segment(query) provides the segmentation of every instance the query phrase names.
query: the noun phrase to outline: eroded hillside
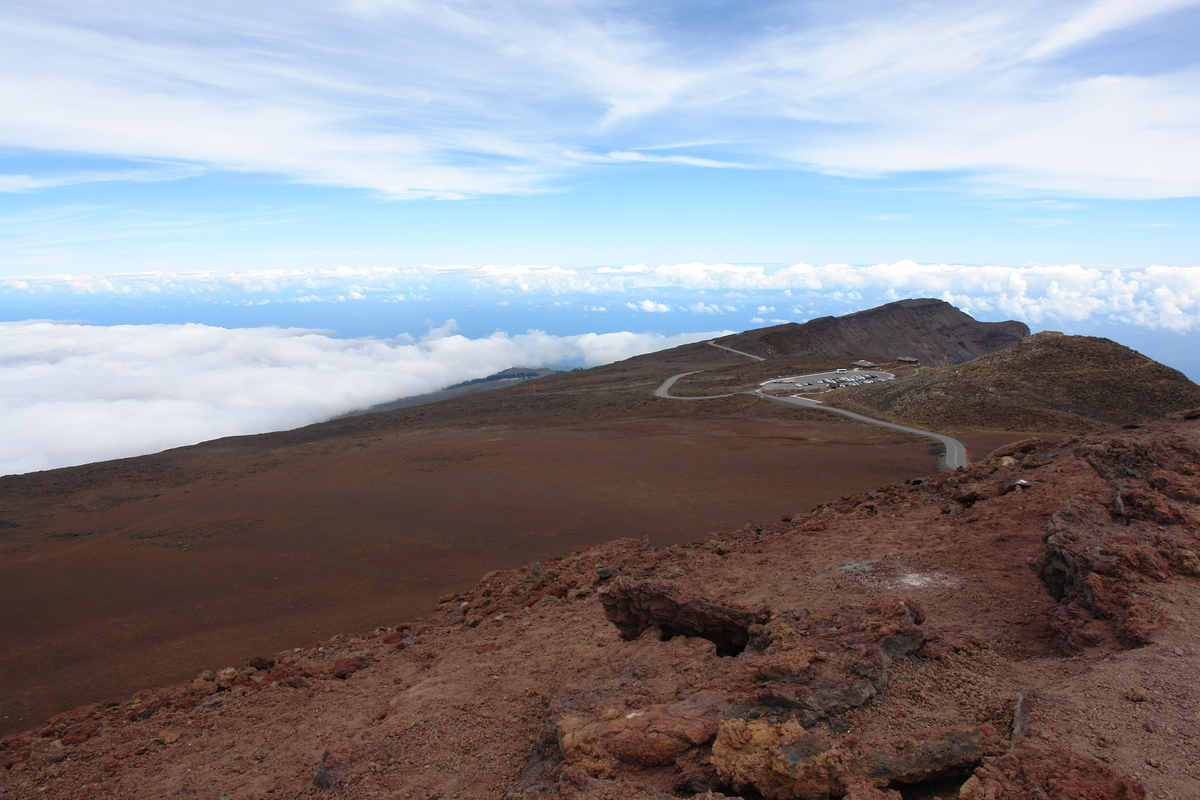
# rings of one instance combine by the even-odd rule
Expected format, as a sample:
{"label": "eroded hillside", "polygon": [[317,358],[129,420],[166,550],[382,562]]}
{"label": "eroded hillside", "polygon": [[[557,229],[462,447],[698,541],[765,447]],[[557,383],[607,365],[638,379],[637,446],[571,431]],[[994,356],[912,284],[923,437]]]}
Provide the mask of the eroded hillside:
{"label": "eroded hillside", "polygon": [[1027,338],[1012,347],[945,370],[924,370],[896,381],[860,387],[829,399],[838,405],[870,415],[930,428],[1054,431],[1099,430],[1113,425],[1146,423],[1175,411],[1200,405],[1200,388],[1183,374],[1108,339],[1043,332]]}
{"label": "eroded hillside", "polygon": [[491,573],[471,589],[446,596],[426,619],[212,669],[189,682],[62,714],[27,734],[3,739],[0,793],[9,798],[232,798],[304,797],[645,799],[690,798],[954,798],[971,800],[1191,798],[1200,779],[1200,690],[1193,678],[1200,666],[1200,410],[1179,419],[1052,442],[1034,438],[1008,446],[964,470],[883,487],[768,523],[663,548],[624,539],[519,569]]}

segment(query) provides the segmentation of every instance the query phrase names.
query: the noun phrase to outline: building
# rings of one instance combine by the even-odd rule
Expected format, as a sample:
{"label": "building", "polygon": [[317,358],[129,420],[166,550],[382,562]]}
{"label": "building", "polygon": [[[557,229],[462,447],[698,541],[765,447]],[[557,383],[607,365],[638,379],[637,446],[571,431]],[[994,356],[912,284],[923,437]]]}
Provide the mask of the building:
{"label": "building", "polygon": [[852,366],[859,369],[872,369],[877,368],[877,365],[871,362],[864,360],[860,360],[852,363]]}
{"label": "building", "polygon": [[894,360],[902,364],[911,365],[915,365],[919,364],[919,359],[912,357],[899,357]]}

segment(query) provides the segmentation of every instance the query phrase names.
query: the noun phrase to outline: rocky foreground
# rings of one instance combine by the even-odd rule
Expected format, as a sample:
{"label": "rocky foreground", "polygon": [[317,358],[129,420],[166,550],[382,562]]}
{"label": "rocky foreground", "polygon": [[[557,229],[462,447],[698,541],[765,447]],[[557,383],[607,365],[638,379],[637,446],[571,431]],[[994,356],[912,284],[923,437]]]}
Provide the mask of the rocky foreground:
{"label": "rocky foreground", "polygon": [[1200,412],[1174,419],[1052,442],[1033,438],[1004,448],[966,469],[887,487],[754,527],[659,550],[628,538],[518,570],[488,574],[471,592],[447,597],[429,618],[204,672],[195,681],[61,714],[35,730],[0,741],[0,798],[588,798],[959,798],[963,800],[1200,797]]}

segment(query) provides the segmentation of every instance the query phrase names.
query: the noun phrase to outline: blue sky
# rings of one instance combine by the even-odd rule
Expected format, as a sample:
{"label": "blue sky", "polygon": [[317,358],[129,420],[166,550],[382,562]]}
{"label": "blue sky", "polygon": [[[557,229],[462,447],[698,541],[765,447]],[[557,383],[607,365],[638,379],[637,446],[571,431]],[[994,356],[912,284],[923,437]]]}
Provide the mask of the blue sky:
{"label": "blue sky", "polygon": [[[230,328],[299,327],[342,339],[486,342],[497,330],[516,336],[532,329],[553,337],[625,333],[629,348],[651,347],[663,339],[850,311],[905,296],[942,296],[982,319],[1019,318],[1040,329],[1107,335],[1200,378],[1195,332],[1200,325],[1200,0],[1015,0],[1009,3],[856,1],[632,3],[615,0],[329,0],[325,2],[0,2],[0,321],[76,320],[75,339],[104,326],[202,324]],[[6,360],[52,362],[65,345],[53,337]],[[582,362],[598,357],[569,347],[560,353]],[[46,333],[25,325],[23,342]],[[163,328],[132,328],[163,340]]]}

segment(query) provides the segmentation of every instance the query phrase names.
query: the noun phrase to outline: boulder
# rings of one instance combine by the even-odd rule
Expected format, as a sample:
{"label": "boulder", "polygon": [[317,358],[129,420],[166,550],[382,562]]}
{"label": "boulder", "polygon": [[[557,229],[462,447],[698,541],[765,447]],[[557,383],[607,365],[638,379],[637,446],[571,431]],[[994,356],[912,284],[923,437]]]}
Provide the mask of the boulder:
{"label": "boulder", "polygon": [[968,773],[986,757],[1003,751],[1003,743],[992,725],[921,732],[890,741],[866,742],[852,736],[834,740],[821,732],[811,733],[793,720],[776,724],[765,720],[731,719],[722,724],[712,748],[712,761],[719,775],[738,791],[756,791],[769,800],[815,800],[846,795],[856,783],[883,789],[894,783],[915,783],[955,773]]}
{"label": "boulder", "polygon": [[[819,614],[794,609],[747,625],[744,649],[735,657],[722,657],[715,642],[695,635],[666,638],[660,627],[646,627],[635,640],[618,642],[581,667],[577,681],[565,685],[551,701],[535,754],[526,768],[520,785],[523,791],[550,790],[569,769],[602,781],[630,781],[670,793],[713,791],[722,785],[712,758],[712,745],[720,726],[731,720],[753,719],[810,726],[867,703],[886,686],[889,666],[898,658],[915,655],[925,643],[921,606],[911,599],[896,599]],[[621,597],[661,597],[654,582],[635,582],[620,576],[613,581]],[[696,619],[695,609],[711,609],[718,605],[690,593],[673,594],[671,602],[690,609],[687,619]],[[663,623],[665,616],[646,615],[649,619]],[[736,614],[727,614],[720,619],[737,619]]]}
{"label": "boulder", "polygon": [[616,771],[610,766],[613,761],[640,767],[657,767],[671,764],[687,750],[712,740],[722,718],[726,697],[718,693],[702,691],[680,702],[653,705],[621,714],[614,719],[586,721],[575,715],[566,715],[558,721],[559,741],[566,761],[585,767],[593,775],[608,777]]}
{"label": "boulder", "polygon": [[1147,582],[1167,580],[1171,574],[1170,564],[1158,548],[1159,535],[1142,527],[1114,523],[1102,508],[1089,498],[1076,496],[1063,504],[1050,519],[1045,552],[1030,566],[1060,606],[1051,613],[1051,624],[1062,647],[1068,652],[1076,652],[1105,638],[1105,627],[1092,624],[1092,620],[1112,620],[1118,638],[1128,645],[1146,644],[1157,625],[1155,608],[1137,592]]}
{"label": "boulder", "polygon": [[627,640],[635,639],[648,629],[657,627],[667,639],[677,636],[700,637],[713,641],[721,655],[735,655],[743,649],[749,640],[749,626],[766,620],[767,614],[762,610],[754,611],[734,604],[721,604],[703,597],[671,581],[650,579],[635,580],[625,576],[616,576],[598,593],[607,617]]}
{"label": "boulder", "polygon": [[1097,759],[1057,747],[1039,749],[1023,747],[996,758],[987,759],[961,788],[958,796],[959,800],[1027,800],[1032,797],[1044,800],[1145,800],[1145,791],[1137,782],[1120,775]]}

